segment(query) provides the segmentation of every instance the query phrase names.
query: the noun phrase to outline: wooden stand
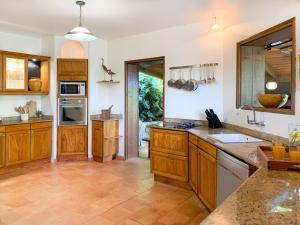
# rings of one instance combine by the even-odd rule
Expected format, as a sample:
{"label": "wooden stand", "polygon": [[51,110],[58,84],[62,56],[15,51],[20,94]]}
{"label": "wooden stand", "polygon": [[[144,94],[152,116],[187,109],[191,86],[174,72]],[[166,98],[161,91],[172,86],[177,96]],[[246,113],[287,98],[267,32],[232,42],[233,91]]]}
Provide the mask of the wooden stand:
{"label": "wooden stand", "polygon": [[285,159],[283,160],[275,160],[273,156],[272,146],[259,146],[257,151],[257,155],[262,164],[266,169],[273,170],[285,171],[290,170],[300,170],[300,162],[294,162],[290,161],[288,150],[285,155]]}

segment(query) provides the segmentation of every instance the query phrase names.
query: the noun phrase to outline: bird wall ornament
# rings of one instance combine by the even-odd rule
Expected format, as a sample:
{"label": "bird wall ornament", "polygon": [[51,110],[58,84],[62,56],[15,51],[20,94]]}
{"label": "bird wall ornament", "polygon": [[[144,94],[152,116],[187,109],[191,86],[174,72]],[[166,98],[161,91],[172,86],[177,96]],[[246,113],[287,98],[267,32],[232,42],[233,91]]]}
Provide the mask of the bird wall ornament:
{"label": "bird wall ornament", "polygon": [[104,72],[104,78],[106,73],[108,75],[110,76],[110,80],[112,83],[113,79],[113,75],[117,74],[115,73],[104,64],[104,60],[105,59],[101,58],[102,64],[102,69]]}

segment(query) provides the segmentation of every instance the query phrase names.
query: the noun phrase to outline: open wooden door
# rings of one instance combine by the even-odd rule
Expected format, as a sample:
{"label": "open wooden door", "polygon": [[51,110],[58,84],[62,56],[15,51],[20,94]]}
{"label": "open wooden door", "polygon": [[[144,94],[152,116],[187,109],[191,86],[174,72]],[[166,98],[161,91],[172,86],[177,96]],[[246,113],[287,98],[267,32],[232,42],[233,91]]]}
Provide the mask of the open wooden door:
{"label": "open wooden door", "polygon": [[[125,62],[125,159],[139,157],[139,73],[142,72],[146,73],[152,76],[155,76],[163,80],[164,84],[165,64],[165,57],[160,57],[143,59],[128,61]],[[159,70],[159,74],[155,71],[149,69],[150,65],[155,65],[155,68]],[[163,109],[164,107],[164,89],[163,91]]]}
{"label": "open wooden door", "polygon": [[127,63],[126,66],[127,73],[126,92],[126,112],[127,116],[126,121],[126,137],[127,139],[126,144],[127,154],[125,154],[126,159],[131,158],[138,157],[139,139],[139,103],[138,99],[139,91],[139,83],[138,78],[139,69],[138,64],[131,64]]}

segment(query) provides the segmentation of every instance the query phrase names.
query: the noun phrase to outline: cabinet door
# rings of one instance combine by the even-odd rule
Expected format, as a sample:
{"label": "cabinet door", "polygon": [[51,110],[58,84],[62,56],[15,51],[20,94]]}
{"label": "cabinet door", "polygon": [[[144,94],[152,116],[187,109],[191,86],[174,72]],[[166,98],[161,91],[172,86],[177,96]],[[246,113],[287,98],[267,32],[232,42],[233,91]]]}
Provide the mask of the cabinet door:
{"label": "cabinet door", "polygon": [[97,156],[102,157],[103,155],[103,129],[101,124],[97,124],[97,122],[93,122],[92,135],[92,150],[93,156]]}
{"label": "cabinet door", "polygon": [[87,59],[58,59],[57,62],[57,68],[58,80],[63,81],[86,81],[88,76],[88,63]]}
{"label": "cabinet door", "polygon": [[109,153],[113,155],[117,154],[119,146],[119,122],[116,120],[110,120],[104,122],[104,128],[103,132],[104,142],[104,149],[105,153],[107,150],[107,156]]}
{"label": "cabinet door", "polygon": [[155,152],[151,152],[151,163],[153,173],[159,175],[170,178],[180,181],[188,182],[188,157],[179,156],[171,154],[157,152],[153,151]]}
{"label": "cabinet door", "polygon": [[216,201],[216,172],[217,164],[216,159],[211,156],[200,149],[198,152],[198,194],[200,198],[204,203],[210,210],[214,210],[215,209]]}
{"label": "cabinet door", "polygon": [[190,142],[189,145],[189,182],[194,191],[197,193],[198,185],[198,150],[197,146]]}
{"label": "cabinet door", "polygon": [[19,56],[9,55],[3,55],[3,90],[6,91],[28,91],[28,62],[27,58]]}
{"label": "cabinet door", "polygon": [[0,133],[0,168],[1,168],[5,166],[5,133]]}
{"label": "cabinet door", "polygon": [[154,151],[173,154],[181,156],[188,156],[188,133],[186,132],[167,130],[159,129],[155,129],[151,128],[150,130],[150,134],[151,152]]}
{"label": "cabinet door", "polygon": [[30,161],[30,130],[28,129],[29,130],[24,130],[11,132],[7,132],[6,135],[6,164],[9,165],[13,165],[21,163]]}
{"label": "cabinet door", "polygon": [[87,126],[62,126],[58,128],[58,155],[78,155],[87,154]]}
{"label": "cabinet door", "polygon": [[36,129],[31,130],[31,160],[36,160],[51,157],[52,149],[52,128],[50,127],[46,128]]}

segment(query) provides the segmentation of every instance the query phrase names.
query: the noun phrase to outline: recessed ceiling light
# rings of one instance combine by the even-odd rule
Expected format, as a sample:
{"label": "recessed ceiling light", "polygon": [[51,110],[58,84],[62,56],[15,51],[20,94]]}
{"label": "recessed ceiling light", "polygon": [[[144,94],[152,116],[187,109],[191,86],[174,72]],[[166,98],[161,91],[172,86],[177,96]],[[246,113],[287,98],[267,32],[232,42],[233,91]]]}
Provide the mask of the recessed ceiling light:
{"label": "recessed ceiling light", "polygon": [[210,28],[213,30],[218,30],[222,27],[217,23],[217,19],[215,15],[214,19],[214,23],[212,27]]}

